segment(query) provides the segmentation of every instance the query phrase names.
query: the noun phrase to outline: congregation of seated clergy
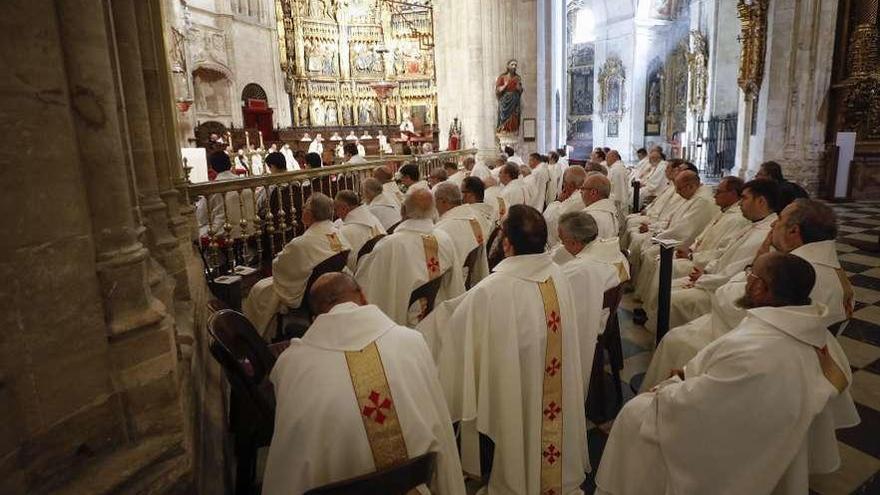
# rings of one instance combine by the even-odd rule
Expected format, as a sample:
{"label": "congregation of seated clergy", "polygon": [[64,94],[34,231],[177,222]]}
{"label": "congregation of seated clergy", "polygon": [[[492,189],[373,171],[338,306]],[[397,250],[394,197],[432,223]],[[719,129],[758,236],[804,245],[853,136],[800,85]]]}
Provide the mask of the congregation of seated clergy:
{"label": "congregation of seated clergy", "polygon": [[[693,163],[668,158],[660,147],[638,151],[639,162],[626,164],[615,149],[595,149],[585,164],[570,163],[563,150],[520,157],[509,147],[495,157],[449,162],[426,172],[415,164],[377,166],[357,190],[340,188],[331,196],[314,191],[301,206],[301,233],[284,244],[272,261],[271,275],[256,282],[243,300],[243,313],[263,340],[288,344],[269,374],[276,401],[274,429],[261,482],[264,494],[296,494],[373,473],[391,471],[430,454],[435,467],[421,493],[578,494],[588,483],[599,494],[807,494],[810,474],[834,472],[841,464],[835,431],[860,421],[850,394],[851,368],[835,336],[853,312],[853,292],[834,250],[838,226],[833,209],[785,179],[778,163],[766,162],[752,181],[730,175],[708,184]],[[662,335],[638,394],[619,409],[600,463],[587,454],[587,413],[593,401],[611,401],[601,389],[609,340],[620,339],[616,311],[624,292],[637,304],[636,322]],[[289,208],[269,187],[252,200],[261,217]],[[228,224],[220,196],[204,199],[202,226]],[[673,248],[671,284],[662,284],[661,250]],[[210,157],[221,181],[229,171],[229,157],[219,151]],[[270,170],[286,170],[284,155],[272,152],[264,159]]]}

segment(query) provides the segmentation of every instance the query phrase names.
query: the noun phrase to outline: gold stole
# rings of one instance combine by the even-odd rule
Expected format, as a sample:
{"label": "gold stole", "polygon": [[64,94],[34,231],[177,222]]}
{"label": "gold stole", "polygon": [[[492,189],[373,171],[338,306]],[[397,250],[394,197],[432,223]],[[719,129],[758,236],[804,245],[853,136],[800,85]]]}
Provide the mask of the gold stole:
{"label": "gold stole", "polygon": [[546,337],[545,372],[543,376],[541,444],[541,494],[560,494],[562,487],[562,445],[563,441],[562,392],[563,383],[562,364],[562,323],[556,289],[552,277],[538,284],[543,301],[547,327]]}
{"label": "gold stole", "polygon": [[617,269],[619,281],[621,284],[629,280],[629,275],[623,262],[614,262],[613,264]]}
{"label": "gold stole", "polygon": [[830,355],[826,346],[819,348],[814,348],[816,352],[823,374],[830,383],[841,393],[847,388],[849,384],[845,374],[844,373]]}
{"label": "gold stole", "polygon": [[346,359],[355,394],[377,471],[408,461],[408,453],[401,427],[377,345],[375,341],[362,350],[345,352]]}
{"label": "gold stole", "polygon": [[507,211],[506,209],[506,205],[504,200],[502,197],[498,196],[499,197],[496,197],[498,205],[499,213],[499,218],[503,217],[505,216]]}
{"label": "gold stole", "polygon": [[852,317],[854,310],[854,291],[850,282],[845,272],[841,267],[835,270],[837,274],[844,294],[844,308],[847,319]]}
{"label": "gold stole", "polygon": [[433,280],[440,275],[439,252],[439,247],[437,239],[432,235],[422,235],[423,244],[425,255],[426,264],[429,280]]}
{"label": "gold stole", "polygon": [[337,253],[342,251],[342,245],[336,233],[329,233],[325,235],[328,238],[330,249]]}
{"label": "gold stole", "polygon": [[479,223],[476,219],[471,218],[469,221],[471,227],[476,241],[478,245],[483,245],[484,241],[482,229]]}

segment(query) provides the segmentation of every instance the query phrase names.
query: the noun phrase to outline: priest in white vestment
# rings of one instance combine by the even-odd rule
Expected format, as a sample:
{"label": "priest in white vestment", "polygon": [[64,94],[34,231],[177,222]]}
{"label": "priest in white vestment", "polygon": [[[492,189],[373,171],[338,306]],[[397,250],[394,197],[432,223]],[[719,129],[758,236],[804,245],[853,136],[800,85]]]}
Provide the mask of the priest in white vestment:
{"label": "priest in white vestment", "polygon": [[302,169],[301,168],[297,160],[295,159],[293,151],[291,149],[289,144],[285,143],[281,148],[281,152],[285,157],[287,169],[293,171]]}
{"label": "priest in white vestment", "polygon": [[418,165],[410,163],[403,166],[399,169],[398,173],[400,176],[400,182],[406,189],[405,198],[418,190],[426,190],[430,191],[430,186],[428,182],[420,178],[420,173]]}
{"label": "priest in white vestment", "polygon": [[381,183],[376,179],[371,177],[364,180],[361,186],[364,203],[372,214],[379,220],[384,230],[386,230],[401,221],[400,205],[392,193],[385,191]]}
{"label": "priest in white vestment", "polygon": [[398,225],[393,234],[385,237],[376,244],[372,252],[359,261],[356,278],[363,289],[369,301],[398,323],[414,325],[427,315],[425,301],[419,300],[410,305],[410,299],[412,292],[431,280],[442,277],[441,285],[435,301],[435,305],[464,293],[463,261],[458,258],[454,242],[446,232],[435,230],[432,218],[435,213],[433,197],[428,189],[420,189],[408,195],[404,202],[404,221]]}
{"label": "priest in white vestment", "polygon": [[530,205],[532,192],[520,176],[520,172],[517,166],[509,163],[502,167],[499,176],[499,180],[502,186],[501,198],[505,201],[507,209],[517,204],[523,204]]}
{"label": "priest in white vestment", "polygon": [[454,162],[448,162],[444,164],[444,169],[447,174],[447,180],[451,182],[457,186],[460,186],[463,179],[469,175],[466,169],[459,170],[458,165]]}
{"label": "priest in white vestment", "polygon": [[492,175],[491,169],[487,166],[485,162],[481,161],[475,163],[470,171],[469,175],[484,180]]}
{"label": "priest in white vestment", "polygon": [[623,222],[630,209],[631,185],[628,172],[617,150],[612,150],[608,153],[607,158],[609,169],[609,179],[611,182],[612,189],[610,197],[614,202],[618,211],[618,220]]}
{"label": "priest in white vestment", "polygon": [[394,175],[391,171],[388,166],[381,166],[373,170],[373,178],[377,179],[382,185],[384,194],[386,192],[387,197],[396,200],[398,207],[403,203],[404,195],[397,182],[393,180]]}
{"label": "priest in white vestment", "polygon": [[349,243],[332,222],[333,212],[333,200],[321,193],[313,193],[303,207],[302,222],[306,229],[304,233],[288,242],[273,261],[273,276],[262,279],[253,286],[243,304],[243,312],[264,337],[270,337],[270,333],[273,328],[270,324],[275,318],[277,313],[300,307],[308,280],[314,268],[320,263],[341,252],[352,249]]}
{"label": "priest in white vestment", "polygon": [[683,170],[676,175],[674,182],[676,194],[682,198],[678,208],[666,224],[660,223],[652,224],[646,236],[633,237],[633,241],[630,245],[630,260],[633,272],[637,278],[641,276],[640,272],[642,260],[652,259],[659,254],[659,247],[652,244],[654,238],[667,242],[676,241],[684,245],[690,245],[712,218],[718,210],[712,199],[703,194],[699,194],[701,187],[699,176],[691,170]]}
{"label": "priest in white vestment", "polygon": [[548,202],[558,197],[562,190],[562,182],[564,173],[568,168],[567,162],[561,162],[559,154],[555,151],[551,151],[548,155],[548,167],[551,173],[551,179],[553,182],[553,195],[547,198]]}
{"label": "priest in white vestment", "polygon": [[655,147],[649,153],[648,159],[649,163],[639,176],[638,180],[640,183],[640,198],[643,203],[657,197],[669,186],[672,179],[666,172],[667,167],[667,163],[662,157],[661,151]]}
{"label": "priest in white vestment", "polygon": [[[683,245],[676,249],[672,267],[672,279],[686,276],[696,267],[704,269],[706,265],[720,257],[742,229],[746,228],[750,222],[742,214],[740,206],[741,195],[744,182],[739,177],[727,176],[719,183],[715,192],[715,204],[721,209],[691,245]],[[655,312],[658,297],[659,277],[659,248],[654,247],[654,256],[643,256],[641,269],[635,285],[635,296],[640,299],[647,313]],[[649,322],[657,318],[648,314]]]}
{"label": "priest in white vestment", "polygon": [[[667,223],[671,217],[677,210],[683,200],[675,191],[675,187],[666,187],[642,212],[628,215],[621,242],[621,246],[628,249],[633,240],[641,243],[644,238],[644,234],[648,232],[652,224],[660,224]],[[672,160],[666,163],[664,171],[668,181],[672,182],[679,171],[679,165],[686,163],[681,160]]]}
{"label": "priest in white vestment", "polygon": [[716,289],[729,281],[731,277],[740,272],[753,260],[758,250],[767,238],[773,223],[777,218],[778,186],[772,181],[759,179],[748,182],[744,186],[741,208],[743,215],[753,223],[740,231],[722,256],[710,263],[703,269],[696,268],[686,277],[672,280],[669,328],[683,325],[711,311],[711,295]]}
{"label": "priest in white vestment", "polygon": [[386,234],[386,230],[376,216],[371,213],[369,207],[361,204],[356,193],[350,190],[342,190],[335,196],[334,206],[337,219],[342,220],[342,225],[339,229],[342,235],[348,242],[351,248],[346,266],[353,274],[356,270],[359,252],[366,242],[378,236]]}
{"label": "priest in white vestment", "polygon": [[496,220],[498,221],[506,215],[508,205],[503,193],[504,192],[503,187],[492,177],[483,180],[484,186],[484,197],[483,202],[492,207]]}
{"label": "priest in white vestment", "polygon": [[[773,226],[769,236],[773,248],[778,251],[795,255],[809,262],[815,271],[817,281],[810,296],[816,302],[824,304],[828,309],[826,327],[850,319],[854,305],[852,287],[839,263],[836,248],[837,226],[833,210],[822,202],[802,199],[788,206]],[[744,295],[748,277],[746,272],[742,271],[731,278],[729,282],[717,289],[712,296],[710,312],[684,325],[672,328],[662,339],[653,356],[643,382],[643,391],[667,377],[669,369],[681,367],[701,349],[733,328],[745,317],[745,312],[737,302]]]}
{"label": "priest in white vestment", "polygon": [[587,176],[581,189],[581,195],[583,202],[586,206],[585,211],[595,219],[599,229],[599,237],[603,239],[618,237],[619,229],[617,207],[610,198],[611,190],[611,184],[608,178],[596,172],[590,172]]}
{"label": "priest in white vestment", "polygon": [[576,303],[567,277],[544,250],[546,243],[546,225],[539,211],[524,205],[513,205],[502,223],[502,244],[506,258],[496,266],[493,273],[459,299],[445,304],[419,325],[435,358],[453,421],[461,421],[463,469],[468,473],[480,476],[478,431],[494,442],[494,454],[488,485],[488,494],[579,494],[588,467],[584,405],[585,377],[590,373],[581,364]]}
{"label": "priest in white vestment", "polygon": [[627,403],[614,422],[597,475],[598,494],[629,495],[668,493],[733,495],[750,494],[798,495],[807,494],[810,474],[834,472],[841,464],[834,430],[855,425],[859,420],[848,390],[852,380],[849,364],[833,336],[824,328],[828,309],[808,296],[816,280],[811,265],[797,256],[775,253],[756,259],[741,304],[747,309],[745,319],[734,329],[708,346],[668,379]]}
{"label": "priest in white vestment", "polygon": [[486,243],[491,232],[491,225],[484,216],[480,215],[469,205],[463,204],[461,188],[450,181],[438,185],[434,194],[435,203],[439,219],[434,229],[446,232],[452,240],[455,246],[457,257],[463,265],[471,253],[475,252],[475,259],[472,271],[467,271],[469,267],[464,267],[463,276],[468,286],[473,286],[489,274],[486,247]]}
{"label": "priest in white vestment", "polygon": [[570,167],[566,171],[563,177],[562,184],[562,191],[560,192],[558,200],[549,204],[543,214],[548,227],[548,245],[552,248],[556,246],[559,242],[558,231],[557,227],[560,217],[566,213],[580,211],[586,208],[580,190],[584,183],[587,177],[586,171],[580,167]]}
{"label": "priest in white vestment", "polygon": [[555,199],[555,193],[547,163],[545,163],[541,154],[535,153],[529,154],[528,165],[531,170],[532,184],[532,195],[530,205],[542,212],[547,203]]}
{"label": "priest in white vestment", "polygon": [[[629,280],[629,264],[620,250],[617,238],[605,239],[598,238],[598,228],[593,217],[583,211],[567,213],[561,217],[558,228],[561,245],[552,251],[553,261],[562,266],[565,273],[578,275],[577,280],[572,279],[572,287],[576,288],[578,320],[582,328],[596,321],[598,334],[603,332],[610,313],[608,309],[602,307],[604,293]],[[591,366],[592,355],[582,355],[582,361],[589,358]],[[601,313],[601,319],[595,319],[596,313]],[[589,344],[581,341],[582,347]]]}
{"label": "priest in white vestment", "polygon": [[[252,221],[254,217],[254,196],[252,190],[246,188],[239,191],[213,194],[206,201],[204,198],[200,199],[197,208],[197,217],[199,224],[199,236],[207,236],[211,230],[214,236],[219,237],[225,236],[224,224],[229,223],[232,229],[229,233],[233,240],[242,236],[240,221],[243,216],[245,220]],[[231,161],[228,154],[223,151],[214,151],[209,157],[209,162],[212,169],[218,172],[215,181],[233,180],[240,178],[230,171],[231,167]]]}
{"label": "priest in white vestment", "polygon": [[266,463],[261,492],[267,495],[300,494],[310,489],[395,466],[429,452],[436,452],[436,469],[428,487],[420,487],[420,491],[440,494],[465,495],[465,489],[451,421],[431,354],[419,333],[394,323],[374,305],[368,305],[361,290],[349,275],[335,273],[322,275],[311,288],[310,303],[318,317],[301,339],[295,339],[279,357],[270,374],[276,397],[275,428]]}
{"label": "priest in white vestment", "polygon": [[500,198],[496,198],[496,205],[490,204],[485,201],[486,194],[486,189],[483,180],[473,176],[464,179],[460,188],[463,203],[469,206],[476,214],[482,218],[485,225],[489,227],[486,233],[486,242],[497,225],[499,219],[497,201]]}

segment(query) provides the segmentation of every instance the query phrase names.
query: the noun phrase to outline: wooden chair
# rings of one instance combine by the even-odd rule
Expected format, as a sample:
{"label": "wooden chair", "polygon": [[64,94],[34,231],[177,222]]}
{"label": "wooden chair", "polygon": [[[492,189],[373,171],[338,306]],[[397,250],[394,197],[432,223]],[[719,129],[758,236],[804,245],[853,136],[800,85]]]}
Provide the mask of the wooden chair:
{"label": "wooden chair", "polygon": [[386,231],[388,235],[392,234],[395,230],[404,220],[401,220],[389,227]]}
{"label": "wooden chair", "polygon": [[361,248],[358,253],[357,258],[358,261],[364,256],[371,253],[378,241],[384,237],[385,237],[385,234],[380,234],[368,240]]}
{"label": "wooden chair", "polygon": [[473,273],[480,251],[483,246],[477,246],[468,254],[464,262],[463,266],[466,271],[467,275],[465,282],[466,291],[472,287],[472,281]]}
{"label": "wooden chair", "polygon": [[500,236],[501,228],[496,226],[490,234],[486,246],[488,262],[490,271],[494,269],[494,267],[504,259],[504,255],[500,240]]}
{"label": "wooden chair", "polygon": [[604,415],[608,410],[604,376],[605,354],[607,350],[616,396],[616,408],[622,407],[623,402],[622,381],[620,375],[624,361],[619,321],[617,311],[623,295],[622,284],[614,288],[605,291],[603,301],[603,309],[609,309],[609,316],[603,332],[598,337],[588,393],[588,404],[595,402]]}
{"label": "wooden chair", "polygon": [[410,298],[408,307],[412,307],[412,305],[421,300],[424,300],[424,304],[423,309],[419,316],[419,321],[425,318],[434,309],[435,301],[441,285],[442,280],[442,276],[439,276],[427,282],[413,291]]}
{"label": "wooden chair", "polygon": [[271,384],[267,379],[275,362],[275,357],[248,319],[240,313],[224,308],[210,316],[207,325],[211,337],[210,352],[222,367],[231,389],[229,407],[229,426],[234,439],[234,450],[236,458],[236,495],[254,493],[253,486],[256,474],[258,448],[269,445],[274,431],[275,399]]}
{"label": "wooden chair", "polygon": [[307,491],[304,495],[404,495],[419,486],[429,484],[433,477],[436,465],[436,452],[430,452],[399,465],[372,473],[354,478],[333,483]]}
{"label": "wooden chair", "polygon": [[282,340],[301,337],[311,324],[312,313],[309,304],[309,292],[315,281],[322,275],[327,273],[340,272],[345,268],[350,250],[344,250],[317,264],[313,270],[306,284],[305,291],[300,306],[289,311],[286,315],[279,313],[276,318],[278,322],[275,342]]}

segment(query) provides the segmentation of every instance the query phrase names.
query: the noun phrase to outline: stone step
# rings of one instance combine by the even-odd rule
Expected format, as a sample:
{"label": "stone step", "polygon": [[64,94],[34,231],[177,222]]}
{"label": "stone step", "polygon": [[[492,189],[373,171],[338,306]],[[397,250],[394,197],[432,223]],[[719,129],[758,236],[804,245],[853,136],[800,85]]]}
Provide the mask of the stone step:
{"label": "stone step", "polygon": [[186,493],[190,484],[191,474],[189,463],[181,434],[172,434],[145,439],[136,445],[120,449],[96,459],[75,478],[56,490],[49,492],[53,495],[84,495],[135,494],[139,495],[158,494],[181,494]]}

